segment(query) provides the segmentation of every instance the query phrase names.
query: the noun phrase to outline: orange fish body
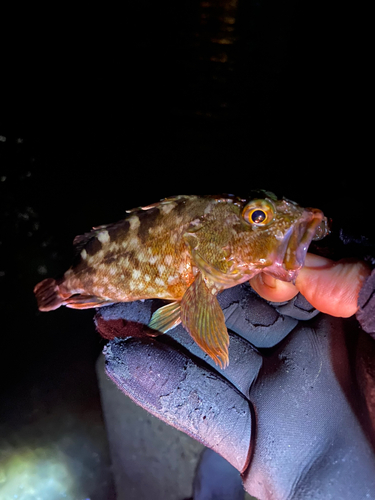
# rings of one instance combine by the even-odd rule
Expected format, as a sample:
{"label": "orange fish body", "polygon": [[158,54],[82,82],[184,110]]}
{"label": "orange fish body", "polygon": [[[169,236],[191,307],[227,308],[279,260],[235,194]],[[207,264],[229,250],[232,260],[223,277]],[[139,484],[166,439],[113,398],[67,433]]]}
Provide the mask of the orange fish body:
{"label": "orange fish body", "polygon": [[326,235],[326,220],[319,209],[304,209],[287,200],[279,200],[271,193],[263,192],[263,197],[247,200],[232,196],[221,197],[177,196],[146,207],[131,210],[127,218],[116,223],[98,227],[74,240],[77,251],[76,261],[60,280],[46,279],[34,288],[40,311],[54,310],[62,305],[79,309],[97,307],[113,303],[155,298],[173,301],[154,313],[149,326],[162,332],[166,332],[181,322],[201,348],[222,366],[227,365],[229,339],[223,314],[216,297],[220,291],[246,281],[259,272],[265,272],[285,281],[293,281],[303,264],[308,245],[314,237]]}

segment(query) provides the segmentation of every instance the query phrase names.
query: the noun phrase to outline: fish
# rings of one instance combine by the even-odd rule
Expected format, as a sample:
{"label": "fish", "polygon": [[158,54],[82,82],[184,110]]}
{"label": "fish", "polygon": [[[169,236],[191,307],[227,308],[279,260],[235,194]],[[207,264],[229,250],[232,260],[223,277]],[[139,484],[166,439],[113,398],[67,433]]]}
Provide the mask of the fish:
{"label": "fish", "polygon": [[303,208],[287,198],[278,199],[272,192],[262,190],[245,197],[230,195],[211,196],[183,195],[166,198],[156,203],[127,211],[127,217],[119,222],[95,227],[89,232],[75,238],[76,257],[71,267],[59,279],[47,278],[36,285],[34,291],[40,311],[51,311],[63,306],[76,309],[96,308],[115,303],[152,299],[163,299],[169,302],[153,313],[148,327],[163,334],[181,323],[195,341],[222,369],[229,364],[229,339],[224,316],[216,296],[223,290],[241,284],[261,272],[283,281],[294,282],[304,262],[308,247],[313,239],[320,239],[329,233],[327,219],[321,210],[313,208]]}

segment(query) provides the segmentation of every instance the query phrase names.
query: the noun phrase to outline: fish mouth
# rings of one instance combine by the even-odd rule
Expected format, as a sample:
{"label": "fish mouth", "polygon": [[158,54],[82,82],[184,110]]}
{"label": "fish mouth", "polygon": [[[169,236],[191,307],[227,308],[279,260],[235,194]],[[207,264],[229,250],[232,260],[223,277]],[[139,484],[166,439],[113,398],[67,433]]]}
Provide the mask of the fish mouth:
{"label": "fish mouth", "polygon": [[273,264],[265,269],[263,269],[263,272],[283,281],[295,281],[299,271],[304,264],[307,251],[312,240],[320,240],[330,233],[329,229],[327,219],[321,210],[312,208],[306,208],[303,212],[301,217],[297,223],[292,226],[286,234],[282,243],[277,250]]}

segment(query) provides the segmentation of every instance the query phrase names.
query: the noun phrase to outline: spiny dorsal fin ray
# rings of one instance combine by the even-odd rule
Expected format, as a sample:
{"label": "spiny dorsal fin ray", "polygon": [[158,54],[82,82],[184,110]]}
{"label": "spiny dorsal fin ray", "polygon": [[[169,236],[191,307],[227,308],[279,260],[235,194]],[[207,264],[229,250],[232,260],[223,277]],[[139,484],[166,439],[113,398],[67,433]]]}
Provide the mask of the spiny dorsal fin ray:
{"label": "spiny dorsal fin ray", "polygon": [[218,302],[216,295],[212,294],[210,289],[206,285],[200,272],[184,295],[181,302],[181,320],[183,325],[188,331],[196,343],[222,368],[227,367],[229,360],[228,352],[229,338],[223,312]]}
{"label": "spiny dorsal fin ray", "polygon": [[125,211],[128,213],[132,213],[149,210],[153,208],[159,208],[161,205],[174,202],[184,202],[194,197],[190,195],[175,195],[177,196],[172,196],[165,198],[164,198],[157,202],[144,206],[139,206]]}
{"label": "spiny dorsal fin ray", "polygon": [[160,308],[153,313],[152,317],[148,326],[153,329],[165,333],[176,326],[181,323],[180,314],[180,302],[172,302]]}

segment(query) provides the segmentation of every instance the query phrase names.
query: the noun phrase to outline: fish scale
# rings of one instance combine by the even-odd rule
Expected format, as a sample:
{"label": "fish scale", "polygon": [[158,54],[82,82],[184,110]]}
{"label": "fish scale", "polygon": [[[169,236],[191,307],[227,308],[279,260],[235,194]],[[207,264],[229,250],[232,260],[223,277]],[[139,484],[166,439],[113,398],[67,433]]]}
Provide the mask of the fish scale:
{"label": "fish scale", "polygon": [[272,193],[264,192],[263,198],[244,199],[231,195],[221,196],[180,196],[169,198],[148,206],[130,210],[124,220],[111,224],[96,227],[90,232],[76,237],[74,241],[78,254],[73,264],[60,279],[45,279],[34,288],[40,311],[50,311],[63,305],[78,309],[99,307],[113,303],[155,298],[173,301],[154,313],[149,326],[164,333],[181,322],[201,348],[221,366],[228,365],[228,336],[223,315],[216,297],[221,290],[240,284],[261,271],[284,281],[293,281],[303,264],[308,245],[318,230],[321,237],[328,233],[325,216],[319,209],[305,209],[288,200],[278,200]]}

